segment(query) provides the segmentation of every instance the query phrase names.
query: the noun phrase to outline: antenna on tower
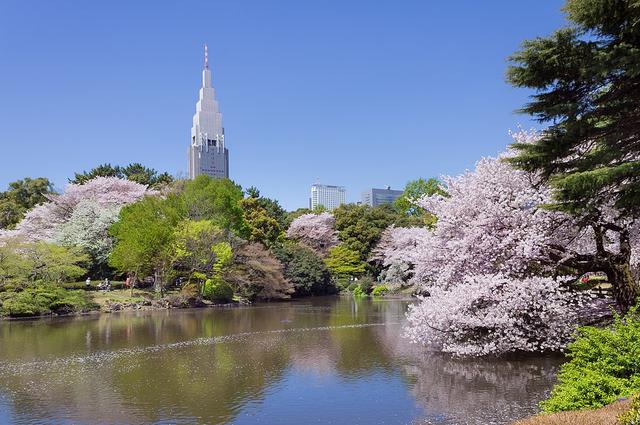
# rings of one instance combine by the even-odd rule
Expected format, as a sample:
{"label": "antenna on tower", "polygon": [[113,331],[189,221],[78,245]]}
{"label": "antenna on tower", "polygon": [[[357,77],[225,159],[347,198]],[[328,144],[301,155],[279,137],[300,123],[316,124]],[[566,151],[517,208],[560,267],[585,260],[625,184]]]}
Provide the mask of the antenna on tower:
{"label": "antenna on tower", "polygon": [[208,63],[208,47],[206,43],[204,45],[204,65],[205,69],[207,69],[209,68]]}

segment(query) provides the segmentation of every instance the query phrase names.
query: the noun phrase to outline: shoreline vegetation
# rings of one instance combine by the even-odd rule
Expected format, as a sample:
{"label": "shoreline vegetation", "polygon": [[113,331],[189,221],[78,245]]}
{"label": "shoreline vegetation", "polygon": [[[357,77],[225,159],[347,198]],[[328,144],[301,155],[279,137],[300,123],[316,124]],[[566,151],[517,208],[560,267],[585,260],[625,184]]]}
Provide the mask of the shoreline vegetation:
{"label": "shoreline vegetation", "polygon": [[[355,297],[384,296],[395,293],[417,295],[419,300],[409,306],[404,334],[415,344],[458,357],[498,357],[512,353],[567,353],[555,387],[539,407],[546,413],[529,422],[610,417],[628,406],[615,400],[640,394],[640,313],[640,170],[639,81],[640,9],[637,1],[568,0],[564,9],[570,24],[550,35],[529,40],[511,57],[506,79],[515,87],[536,91],[522,110],[549,126],[541,131],[514,131],[512,143],[498,156],[479,159],[474,168],[460,175],[410,181],[397,202],[376,206],[344,204],[328,212],[324,207],[288,211],[253,187],[243,188],[228,179],[215,179],[202,175],[192,180],[178,180],[137,163],[122,167],[106,164],[76,175],[62,193],[55,193],[48,178],[26,178],[12,183],[0,196],[0,316],[25,317],[106,309],[172,308],[270,301],[342,293]],[[90,295],[77,279],[125,280],[130,288]],[[623,425],[640,424],[640,403],[634,397],[625,416],[615,419]]]}

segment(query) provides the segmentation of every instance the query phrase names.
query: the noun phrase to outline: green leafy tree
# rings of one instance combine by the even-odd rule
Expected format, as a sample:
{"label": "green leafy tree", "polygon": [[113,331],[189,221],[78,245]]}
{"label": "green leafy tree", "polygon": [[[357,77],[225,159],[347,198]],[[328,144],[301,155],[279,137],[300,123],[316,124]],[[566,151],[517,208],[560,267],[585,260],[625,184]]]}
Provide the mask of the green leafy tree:
{"label": "green leafy tree", "polygon": [[259,206],[263,208],[267,213],[268,216],[276,220],[281,229],[285,229],[289,224],[287,212],[281,206],[277,200],[272,199],[261,196],[260,191],[255,187],[251,186],[246,191],[248,197],[257,200]]}
{"label": "green leafy tree", "polygon": [[243,220],[247,231],[246,235],[249,241],[261,242],[268,246],[272,245],[281,237],[282,233],[281,227],[276,219],[269,215],[268,211],[260,205],[259,198],[249,197],[240,201],[240,206],[243,211]]}
{"label": "green leafy tree", "polygon": [[109,258],[110,265],[122,273],[132,273],[134,279],[154,274],[156,290],[162,293],[164,288],[164,281],[171,263],[171,249],[177,225],[184,217],[185,211],[182,201],[176,194],[170,194],[164,199],[152,196],[147,196],[137,203],[131,204],[123,208],[120,213],[120,220],[111,227],[110,232],[115,242],[114,248]]}
{"label": "green leafy tree", "polygon": [[211,277],[205,281],[203,295],[207,298],[219,301],[231,301],[233,297],[233,289],[231,285],[223,280],[223,275],[233,262],[233,250],[229,242],[223,241],[215,244],[211,248],[215,256],[215,261],[212,268]]}
{"label": "green leafy tree", "polygon": [[202,284],[214,274],[220,275],[222,271],[218,270],[221,259],[218,255],[222,252],[219,243],[226,243],[227,234],[210,220],[183,220],[177,224],[172,240],[171,252],[172,264],[174,268],[187,274],[190,282],[194,282],[198,287],[199,292],[202,293]]}
{"label": "green leafy tree", "polygon": [[338,231],[338,237],[343,244],[351,250],[358,253],[361,260],[366,261],[375,246],[381,237],[383,231],[390,225],[398,222],[399,216],[390,205],[385,205],[373,208],[367,205],[343,204],[333,211],[336,222],[336,228]]}
{"label": "green leafy tree", "polygon": [[23,256],[27,263],[27,268],[31,281],[40,281],[56,283],[61,283],[68,279],[76,279],[85,274],[87,270],[83,267],[90,261],[89,256],[77,248],[65,247],[54,244],[43,242],[37,242],[33,243],[26,243],[19,247],[19,253]]}
{"label": "green leafy tree", "polygon": [[435,216],[416,205],[415,200],[428,196],[437,195],[448,196],[441,181],[435,178],[430,178],[427,180],[420,178],[416,180],[409,181],[406,185],[402,195],[395,201],[395,206],[400,213],[410,216],[420,218],[428,227],[432,227],[437,220]]}
{"label": "green leafy tree", "polygon": [[47,195],[53,193],[53,184],[46,178],[38,178],[32,179],[27,177],[10,183],[7,191],[0,193],[0,228],[12,228],[22,219],[27,211],[37,205],[47,201]]}
{"label": "green leafy tree", "polygon": [[332,275],[338,278],[346,278],[354,276],[358,276],[364,273],[367,265],[361,260],[360,254],[356,251],[351,249],[344,244],[341,244],[331,249],[328,256],[325,260],[328,269]]}
{"label": "green leafy tree", "polygon": [[283,263],[285,277],[293,283],[296,295],[321,295],[335,292],[335,287],[331,281],[329,272],[323,260],[312,250],[292,241],[288,241],[273,248],[273,254]]}
{"label": "green leafy tree", "polygon": [[247,231],[243,221],[243,211],[240,205],[243,195],[242,188],[228,179],[214,179],[203,174],[192,180],[185,182],[181,193],[189,218],[195,220],[210,220],[217,226],[225,230],[232,230],[240,236],[246,236]]}
{"label": "green leafy tree", "polygon": [[[579,270],[601,270],[606,272],[614,287],[617,302],[625,311],[639,295],[640,289],[631,275],[629,264],[631,254],[629,229],[616,223],[603,212],[603,206],[613,204],[624,218],[637,218],[640,211],[640,92],[640,8],[636,0],[568,0],[564,9],[572,25],[560,29],[550,36],[525,41],[521,50],[511,58],[514,64],[508,69],[508,80],[515,86],[537,90],[530,101],[521,111],[535,116],[540,122],[550,124],[536,143],[519,143],[514,145],[520,154],[511,161],[523,169],[540,173],[555,190],[555,203],[551,207],[580,217],[585,226],[594,229],[598,254],[588,257],[574,256],[564,263]],[[606,249],[605,233],[614,234],[620,248],[617,253]]]}
{"label": "green leafy tree", "polygon": [[21,254],[20,250],[24,243],[24,242],[16,238],[12,238],[6,239],[0,245],[0,286],[9,283],[19,283],[29,278],[30,270],[30,265],[25,256]]}

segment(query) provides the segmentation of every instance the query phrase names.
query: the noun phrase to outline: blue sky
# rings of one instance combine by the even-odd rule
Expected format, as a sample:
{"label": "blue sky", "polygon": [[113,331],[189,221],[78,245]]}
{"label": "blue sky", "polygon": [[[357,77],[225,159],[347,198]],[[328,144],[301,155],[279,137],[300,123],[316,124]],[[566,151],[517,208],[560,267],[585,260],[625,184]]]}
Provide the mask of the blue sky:
{"label": "blue sky", "polygon": [[409,179],[459,173],[471,167],[480,156],[495,155],[509,143],[508,129],[535,126],[528,117],[515,113],[531,93],[510,87],[504,80],[508,57],[524,39],[546,35],[565,23],[560,0],[423,1],[191,1],[63,1],[1,0],[0,9],[0,191],[11,181],[28,176],[47,176],[61,189],[73,173],[102,163],[123,164],[138,162],[174,174],[186,174],[190,127],[200,81],[203,43],[208,43],[214,83],[221,106],[229,150],[231,178],[244,187],[254,185],[289,209],[307,206],[309,186],[316,181],[347,186],[348,200],[358,200],[363,189],[388,185],[400,189]]}

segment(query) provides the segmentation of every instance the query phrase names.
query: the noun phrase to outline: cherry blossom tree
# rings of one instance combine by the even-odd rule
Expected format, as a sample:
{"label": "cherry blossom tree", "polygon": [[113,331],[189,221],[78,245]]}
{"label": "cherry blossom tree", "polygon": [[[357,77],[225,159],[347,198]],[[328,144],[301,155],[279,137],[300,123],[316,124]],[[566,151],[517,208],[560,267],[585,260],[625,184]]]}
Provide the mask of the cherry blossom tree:
{"label": "cherry blossom tree", "polygon": [[294,220],[289,227],[286,234],[288,238],[297,240],[323,256],[327,255],[330,249],[338,245],[339,241],[335,227],[335,218],[328,212],[317,214],[304,214]]}
{"label": "cherry blossom tree", "polygon": [[[629,250],[632,265],[638,265],[637,254],[638,230],[631,231],[627,246],[606,232],[616,230],[615,226],[637,228],[618,219],[615,210],[609,205],[602,206],[599,213],[603,224],[598,226],[584,225],[581,218],[543,208],[552,201],[552,192],[535,174],[515,169],[506,160],[513,154],[508,151],[497,158],[484,158],[478,162],[475,169],[457,177],[444,177],[449,197],[431,196],[417,200],[418,205],[438,217],[438,222],[431,236],[423,238],[419,244],[380,245],[386,265],[405,259],[416,265],[413,279],[429,296],[409,313],[410,323],[406,332],[415,342],[440,344],[445,351],[468,355],[494,354],[510,351],[543,351],[560,349],[567,341],[577,322],[576,310],[584,301],[581,294],[566,289],[564,284],[587,272],[608,271],[597,261],[599,251],[605,250],[613,255]],[[518,140],[534,144],[535,133],[520,133],[513,136]],[[565,278],[558,276],[569,273],[575,274]]]}
{"label": "cherry blossom tree", "polygon": [[[94,211],[102,208],[117,209],[127,204],[132,203],[142,198],[148,192],[147,187],[138,183],[113,177],[97,177],[83,184],[69,184],[62,194],[48,195],[49,202],[38,205],[27,213],[25,217],[17,226],[12,235],[16,235],[32,241],[44,241],[51,242],[55,241],[62,226],[69,222],[73,217],[77,207],[83,202],[92,202]],[[85,213],[88,204],[84,204]]]}
{"label": "cherry blossom tree", "polygon": [[434,346],[445,352],[466,356],[494,355],[517,351],[524,352],[536,352],[559,351],[570,341],[578,321],[581,308],[589,298],[562,288],[557,280],[544,277],[532,277],[519,279],[498,275],[469,275],[458,285],[448,288],[433,288],[429,297],[422,297],[420,303],[410,307],[406,335],[414,342]]}
{"label": "cherry blossom tree", "polygon": [[421,260],[422,253],[429,248],[433,234],[432,230],[422,227],[415,227],[407,228],[390,226],[383,233],[380,240],[373,251],[370,260],[379,264],[383,267],[382,276],[388,286],[395,288],[414,283],[413,277],[416,266]]}
{"label": "cherry blossom tree", "polygon": [[113,247],[113,240],[109,234],[109,229],[117,220],[122,205],[112,204],[103,205],[92,199],[87,199],[81,201],[77,204],[68,220],[60,225],[56,232],[55,241],[60,245],[80,248],[90,256],[94,265],[98,267],[105,266],[109,255]]}

